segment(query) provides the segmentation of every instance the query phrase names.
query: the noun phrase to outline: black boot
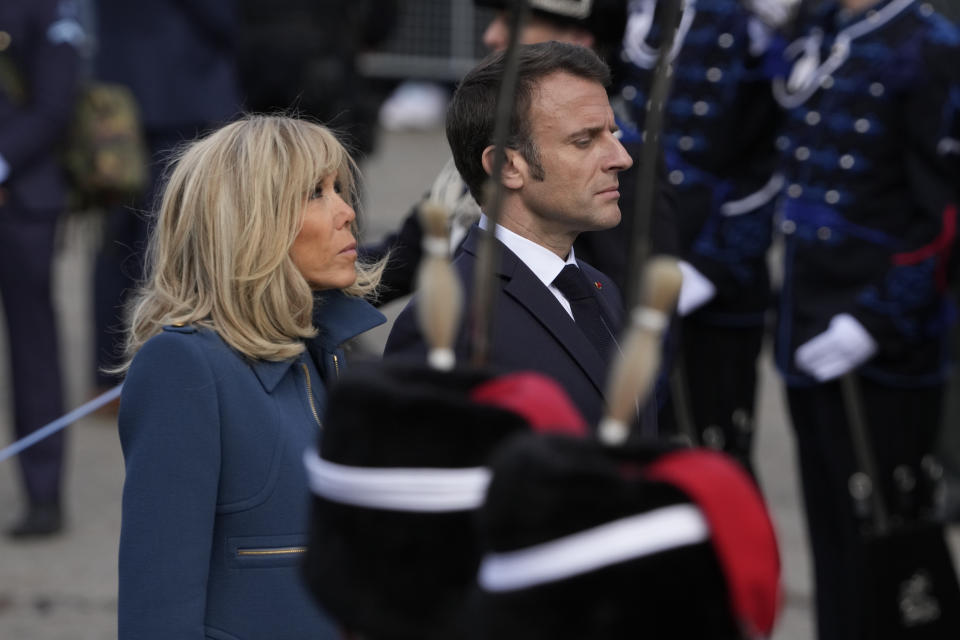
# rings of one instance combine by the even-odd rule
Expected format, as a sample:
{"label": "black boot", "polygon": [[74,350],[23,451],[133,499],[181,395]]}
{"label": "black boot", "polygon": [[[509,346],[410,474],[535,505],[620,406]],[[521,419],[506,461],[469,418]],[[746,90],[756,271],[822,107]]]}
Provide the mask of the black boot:
{"label": "black boot", "polygon": [[21,521],[7,531],[7,535],[12,538],[23,538],[47,536],[59,533],[63,526],[61,510],[59,504],[31,504],[28,511]]}

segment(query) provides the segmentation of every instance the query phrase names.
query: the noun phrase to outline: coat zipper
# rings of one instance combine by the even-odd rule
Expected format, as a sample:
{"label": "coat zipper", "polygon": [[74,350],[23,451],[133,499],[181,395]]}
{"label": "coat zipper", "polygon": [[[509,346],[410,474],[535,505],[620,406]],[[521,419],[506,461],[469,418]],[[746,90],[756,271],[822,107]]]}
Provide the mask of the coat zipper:
{"label": "coat zipper", "polygon": [[295,547],[286,547],[276,548],[258,549],[254,548],[250,549],[237,549],[237,556],[266,556],[289,555],[294,555],[303,553],[306,551],[306,547],[300,546]]}
{"label": "coat zipper", "polygon": [[[302,554],[306,551],[306,547],[297,546],[295,547],[289,547],[266,549],[237,549],[237,555],[243,557],[260,556],[258,557],[269,556],[292,555]],[[311,411],[317,424],[322,427],[317,410],[312,390],[312,381],[309,369],[305,363],[301,363],[305,375],[307,396]]]}
{"label": "coat zipper", "polygon": [[312,385],[310,373],[306,363],[300,363],[304,371],[306,379],[307,398],[314,418],[317,424],[322,428],[322,424],[319,417],[315,403],[314,397],[312,391]]}
{"label": "coat zipper", "polygon": [[340,376],[338,356],[336,354],[332,354],[333,364],[334,362],[335,375],[338,380]]}

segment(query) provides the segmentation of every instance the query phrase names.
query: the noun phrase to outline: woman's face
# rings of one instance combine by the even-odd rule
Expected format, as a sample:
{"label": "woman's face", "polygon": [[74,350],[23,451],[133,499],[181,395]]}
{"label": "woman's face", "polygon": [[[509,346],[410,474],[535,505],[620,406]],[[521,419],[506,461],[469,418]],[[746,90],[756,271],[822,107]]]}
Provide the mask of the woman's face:
{"label": "woman's face", "polygon": [[339,183],[335,173],[322,179],[308,199],[302,214],[302,226],[290,251],[291,258],[298,269],[314,290],[341,289],[354,284],[356,277],[355,264],[357,256],[356,243],[351,226],[355,218],[355,211],[341,196]]}

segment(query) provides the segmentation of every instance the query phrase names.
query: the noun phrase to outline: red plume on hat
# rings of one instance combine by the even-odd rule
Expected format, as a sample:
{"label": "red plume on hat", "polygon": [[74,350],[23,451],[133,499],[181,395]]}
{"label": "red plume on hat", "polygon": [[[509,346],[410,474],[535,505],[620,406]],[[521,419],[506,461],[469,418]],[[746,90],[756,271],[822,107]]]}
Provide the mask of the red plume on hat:
{"label": "red plume on hat", "polygon": [[779,552],[772,522],[758,489],[745,470],[725,455],[705,449],[679,450],[664,456],[650,465],[646,473],[649,478],[669,482],[692,498],[703,513],[710,529],[710,540],[725,575],[733,612],[750,638],[767,637],[771,634],[781,602]]}

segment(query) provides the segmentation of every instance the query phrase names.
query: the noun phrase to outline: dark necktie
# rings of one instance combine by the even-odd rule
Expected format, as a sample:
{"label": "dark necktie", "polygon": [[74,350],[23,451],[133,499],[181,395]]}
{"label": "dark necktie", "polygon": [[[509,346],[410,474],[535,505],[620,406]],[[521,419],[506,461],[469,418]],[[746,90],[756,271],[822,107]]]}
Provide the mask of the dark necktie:
{"label": "dark necktie", "polygon": [[577,266],[568,263],[552,283],[561,292],[570,304],[574,319],[577,325],[595,347],[603,359],[607,360],[610,352],[612,337],[604,322],[601,310],[598,301],[589,284],[586,280]]}

